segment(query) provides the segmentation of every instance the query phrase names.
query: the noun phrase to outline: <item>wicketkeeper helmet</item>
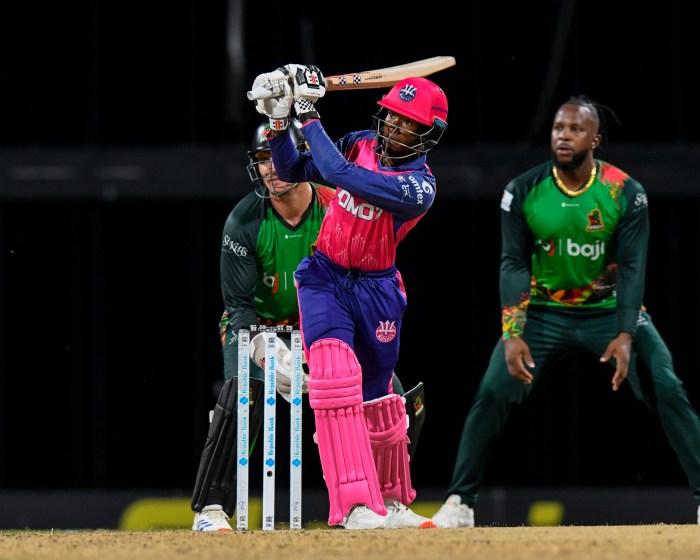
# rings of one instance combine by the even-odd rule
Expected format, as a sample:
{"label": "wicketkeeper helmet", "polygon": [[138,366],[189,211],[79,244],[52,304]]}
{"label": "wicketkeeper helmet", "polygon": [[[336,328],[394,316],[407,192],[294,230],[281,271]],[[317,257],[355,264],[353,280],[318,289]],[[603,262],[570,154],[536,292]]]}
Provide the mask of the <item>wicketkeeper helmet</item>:
{"label": "wicketkeeper helmet", "polygon": [[[270,151],[267,135],[269,128],[269,123],[266,121],[256,128],[253,138],[251,149],[246,153],[249,160],[247,167],[248,174],[251,180],[260,194],[265,194],[267,190],[258,171],[258,164],[260,161],[257,157],[258,152]],[[291,126],[288,127],[288,132],[298,150],[302,151],[308,148],[304,137],[301,131],[301,123],[295,119],[291,119]]]}

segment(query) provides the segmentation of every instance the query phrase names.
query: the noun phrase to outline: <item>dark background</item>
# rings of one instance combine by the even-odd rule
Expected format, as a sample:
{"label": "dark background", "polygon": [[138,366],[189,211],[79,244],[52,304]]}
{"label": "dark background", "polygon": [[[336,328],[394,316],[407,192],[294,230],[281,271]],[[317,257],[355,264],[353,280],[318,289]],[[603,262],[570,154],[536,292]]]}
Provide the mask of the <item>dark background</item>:
{"label": "dark background", "polygon": [[[644,13],[632,1],[541,1],[534,7],[525,2],[462,2],[459,12],[445,4],[422,3],[418,11],[383,1],[342,5],[318,2],[304,9],[277,0],[263,3],[235,0],[144,2],[103,0],[50,4],[34,11],[27,2],[4,2],[0,16],[3,52],[0,97],[0,144],[11,145],[89,146],[248,142],[258,116],[244,96],[256,75],[292,61],[315,63],[328,75],[386,67],[437,55],[454,55],[458,65],[434,76],[450,99],[450,144],[527,142],[546,139],[553,109],[569,95],[583,93],[615,109],[624,125],[616,134],[616,142],[693,142],[699,116],[692,109],[696,91],[694,72],[698,51],[695,39],[695,19],[681,0],[671,0]],[[353,127],[368,127],[378,91],[338,92],[318,106],[331,133],[340,134]]]}
{"label": "dark background", "polygon": [[[462,423],[500,330],[498,292],[499,198],[506,180],[548,157],[548,127],[555,110],[569,95],[583,93],[614,109],[620,120],[604,155],[643,182],[650,193],[652,232],[646,301],[695,405],[700,405],[700,382],[696,368],[697,321],[695,317],[699,203],[695,174],[698,124],[694,19],[682,1],[670,1],[646,13],[634,2],[508,2],[424,3],[417,8],[382,2],[350,4],[216,1],[122,2],[107,1],[37,4],[10,2],[0,6],[0,485],[8,489],[65,488],[154,488],[191,490],[222,368],[216,328],[221,311],[218,271],[219,239],[225,216],[250,186],[245,175],[245,152],[259,117],[244,95],[256,75],[290,62],[315,63],[327,75],[378,68],[438,55],[455,55],[458,65],[433,76],[449,96],[449,130],[430,158],[443,195],[398,250],[409,299],[397,371],[406,386],[425,381],[428,418],[412,472],[417,486],[446,487]],[[485,481],[492,486],[563,485],[686,485],[685,477],[653,416],[634,400],[628,387],[610,392],[611,371],[586,355],[568,361],[536,386],[529,400],[514,413]],[[331,137],[370,125],[381,90],[330,93],[317,105]],[[304,485],[324,486],[311,438],[313,416],[307,407]],[[130,183],[103,177],[115,160],[136,178]],[[280,453],[284,453],[285,431],[279,431]],[[279,412],[284,427],[286,403]]]}

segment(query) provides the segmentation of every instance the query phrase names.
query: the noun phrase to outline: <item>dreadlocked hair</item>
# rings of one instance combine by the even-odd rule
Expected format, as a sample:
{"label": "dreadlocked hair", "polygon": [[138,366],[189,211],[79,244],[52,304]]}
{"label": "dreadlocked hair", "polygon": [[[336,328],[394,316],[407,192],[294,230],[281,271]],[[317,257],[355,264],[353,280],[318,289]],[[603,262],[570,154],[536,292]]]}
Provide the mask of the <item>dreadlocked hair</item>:
{"label": "dreadlocked hair", "polygon": [[598,156],[608,142],[607,126],[610,118],[618,126],[620,122],[615,112],[609,107],[594,101],[585,95],[576,95],[569,98],[564,104],[571,104],[586,107],[589,109],[598,122],[599,129],[598,133],[601,138],[601,142],[594,151],[594,155]]}

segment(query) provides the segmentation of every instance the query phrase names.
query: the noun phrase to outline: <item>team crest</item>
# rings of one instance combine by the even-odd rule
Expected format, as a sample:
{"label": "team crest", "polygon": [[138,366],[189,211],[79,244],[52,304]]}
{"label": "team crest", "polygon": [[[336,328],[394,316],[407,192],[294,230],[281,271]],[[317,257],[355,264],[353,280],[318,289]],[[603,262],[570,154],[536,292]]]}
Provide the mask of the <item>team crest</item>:
{"label": "team crest", "polygon": [[399,95],[400,100],[408,102],[413,100],[416,96],[417,88],[411,84],[407,84],[400,90]]}
{"label": "team crest", "polygon": [[593,209],[587,216],[588,223],[586,227],[586,231],[590,232],[595,231],[601,231],[605,230],[605,226],[602,220],[602,215],[600,209]]}
{"label": "team crest", "polygon": [[423,413],[424,409],[424,405],[423,400],[420,396],[417,396],[413,404],[414,412],[415,412],[415,416],[417,416]]}
{"label": "team crest", "polygon": [[395,323],[395,321],[386,321],[384,322],[380,321],[377,329],[376,330],[376,335],[377,339],[381,342],[391,342],[395,338],[397,333]]}

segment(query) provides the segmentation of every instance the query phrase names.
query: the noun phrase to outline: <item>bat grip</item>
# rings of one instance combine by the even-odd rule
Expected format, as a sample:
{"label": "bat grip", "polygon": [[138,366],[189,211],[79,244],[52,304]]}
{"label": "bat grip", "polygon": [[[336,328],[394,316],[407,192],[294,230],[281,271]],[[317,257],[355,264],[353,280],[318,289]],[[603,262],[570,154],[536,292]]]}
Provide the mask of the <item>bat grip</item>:
{"label": "bat grip", "polygon": [[[265,87],[260,86],[253,89],[247,93],[247,98],[252,101],[253,100],[257,100],[266,99],[270,97],[274,97],[273,92]],[[281,96],[280,94],[276,96]]]}

